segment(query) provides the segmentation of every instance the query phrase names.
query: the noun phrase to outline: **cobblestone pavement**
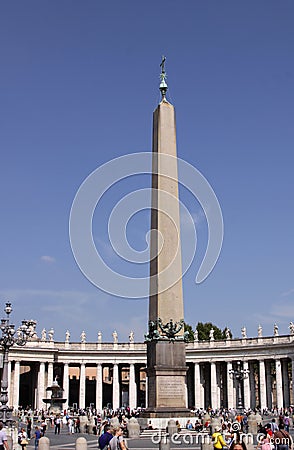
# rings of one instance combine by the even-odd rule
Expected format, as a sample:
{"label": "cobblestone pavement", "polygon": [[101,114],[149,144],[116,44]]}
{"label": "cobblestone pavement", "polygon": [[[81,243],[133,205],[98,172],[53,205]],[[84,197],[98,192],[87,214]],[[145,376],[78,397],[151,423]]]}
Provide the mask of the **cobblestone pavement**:
{"label": "cobblestone pavement", "polygon": [[[94,448],[98,449],[97,442],[97,436],[90,434],[76,433],[72,434],[68,434],[67,427],[62,427],[59,435],[54,433],[54,428],[49,428],[47,431],[45,436],[50,439],[50,449],[70,450],[75,449],[75,442],[79,437],[83,437],[87,440],[88,444],[88,448]],[[30,439],[30,443],[27,447],[27,449],[34,449],[34,439]]]}
{"label": "cobblestone pavement", "polygon": [[[50,441],[50,449],[59,450],[74,450],[76,441],[80,437],[84,437],[87,441],[88,449],[98,449],[97,442],[97,436],[90,434],[68,434],[67,428],[65,427],[61,429],[60,435],[54,435],[54,428],[49,428],[46,433],[46,437],[48,437]],[[141,450],[158,449],[159,445],[156,441],[152,443],[152,434],[156,433],[156,431],[145,434],[145,435],[138,439],[127,439],[127,443],[130,450],[140,449]],[[174,449],[181,448],[188,448],[191,450],[199,449],[201,445],[196,445],[195,439],[187,443],[183,443],[181,438],[181,441],[176,442],[170,446]],[[27,447],[28,450],[34,449],[34,439],[30,439],[30,443]]]}
{"label": "cobblestone pavement", "polygon": [[[80,433],[68,434],[67,427],[62,427],[59,435],[54,435],[54,428],[48,428],[46,435],[50,441],[50,449],[59,450],[75,450],[75,444],[78,437],[84,437],[87,441],[87,449],[98,449],[97,440],[97,435]],[[151,432],[143,433],[139,439],[127,439],[128,446],[130,450],[137,450],[135,449],[145,450],[158,449],[159,445],[158,440],[152,438],[152,434],[156,434],[155,430]],[[187,436],[191,433],[184,433],[187,437],[181,436],[174,442],[171,442],[171,450],[174,450],[183,448],[191,450],[199,450],[201,446],[199,441],[196,437],[198,433],[192,432],[191,436]],[[29,444],[26,450],[30,450],[34,449],[34,439],[31,439]],[[294,428],[290,429],[290,433],[294,438]],[[257,448],[255,444],[253,448]]]}

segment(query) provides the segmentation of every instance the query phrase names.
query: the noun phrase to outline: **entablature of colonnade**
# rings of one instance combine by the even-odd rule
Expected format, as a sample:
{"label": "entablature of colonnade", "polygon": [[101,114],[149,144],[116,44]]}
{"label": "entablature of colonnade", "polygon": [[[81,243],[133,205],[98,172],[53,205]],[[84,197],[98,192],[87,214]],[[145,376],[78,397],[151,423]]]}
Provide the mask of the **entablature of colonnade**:
{"label": "entablature of colonnade", "polygon": [[[115,344],[111,343],[84,343],[44,342],[39,340],[28,342],[25,347],[12,347],[9,356],[9,360],[26,361],[77,363],[83,363],[88,364],[92,363],[99,364],[115,363],[119,364],[126,363],[146,363],[146,345],[143,343],[119,343]],[[224,360],[269,359],[294,357],[294,335],[286,335],[284,336],[224,340],[218,341],[195,341],[187,344],[186,349],[186,354],[187,362],[224,361]]]}
{"label": "entablature of colonnade", "polygon": [[101,344],[98,349],[96,343],[69,343],[65,346],[63,342],[52,342],[48,343],[40,341],[28,341],[25,347],[12,347],[9,354],[9,360],[13,361],[42,362],[77,364],[126,364],[137,363],[146,364],[146,347],[144,343],[133,344],[131,350],[128,344],[121,343],[116,345],[115,350],[112,344]]}
{"label": "entablature of colonnade", "polygon": [[294,335],[286,335],[284,336],[238,339],[234,339],[217,341],[200,341],[187,344],[187,349],[186,354],[187,362],[197,362],[241,360],[252,360],[286,358],[294,358]]}

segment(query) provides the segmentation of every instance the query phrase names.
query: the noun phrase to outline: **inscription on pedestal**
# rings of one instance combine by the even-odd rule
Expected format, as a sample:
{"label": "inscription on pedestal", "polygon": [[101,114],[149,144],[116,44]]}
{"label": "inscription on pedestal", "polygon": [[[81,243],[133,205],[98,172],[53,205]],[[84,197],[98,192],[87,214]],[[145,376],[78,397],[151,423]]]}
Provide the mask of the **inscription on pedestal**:
{"label": "inscription on pedestal", "polygon": [[172,381],[168,381],[163,384],[161,384],[159,392],[160,397],[163,398],[178,397],[182,397],[183,395],[183,387],[180,382]]}

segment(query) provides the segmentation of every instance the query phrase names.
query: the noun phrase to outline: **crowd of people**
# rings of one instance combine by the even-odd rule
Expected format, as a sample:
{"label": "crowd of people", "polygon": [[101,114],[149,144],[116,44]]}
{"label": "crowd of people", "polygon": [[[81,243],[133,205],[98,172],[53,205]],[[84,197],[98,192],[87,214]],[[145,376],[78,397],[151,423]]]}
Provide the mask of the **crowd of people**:
{"label": "crowd of people", "polygon": [[[73,417],[66,410],[61,418],[60,414],[55,415],[51,414],[46,414],[43,410],[41,417],[37,417],[40,424],[34,427],[34,432],[32,432],[33,424],[33,420],[30,415],[26,417],[26,427],[21,427],[18,434],[18,442],[22,449],[25,450],[31,439],[35,440],[34,441],[35,450],[38,450],[40,437],[45,436],[48,427],[53,428],[56,435],[60,434],[61,428],[66,427],[68,434],[80,433],[81,432],[79,416]],[[120,412],[113,414],[108,413],[104,414],[104,420],[102,420],[102,415],[100,414],[92,416],[95,425],[93,427],[93,434],[97,435],[98,443],[98,447],[102,450],[127,450],[127,444],[125,438],[126,427],[127,421],[125,416]],[[106,416],[116,417],[119,424],[119,426],[114,427],[109,424],[110,418]],[[5,450],[9,450],[7,446],[7,436],[4,434],[2,439]],[[1,448],[1,428],[0,430],[0,450]],[[83,431],[88,432],[87,428]]]}
{"label": "crowd of people", "polygon": [[[66,429],[68,434],[81,433],[81,420],[83,416],[87,416],[83,422],[83,432],[97,435],[100,450],[104,449],[106,441],[115,438],[111,446],[118,440],[121,450],[125,450],[126,444],[123,438],[127,433],[127,426],[129,418],[140,416],[141,409],[131,411],[128,407],[114,411],[110,408],[105,408],[100,413],[91,407],[86,410],[79,410],[75,411],[69,410],[63,411],[63,414],[50,414],[45,411],[19,411],[20,423],[25,423],[27,427],[21,426],[19,433],[19,445],[25,450],[30,440],[34,438],[35,450],[38,450],[39,439],[46,434],[48,427],[52,428],[55,434],[60,434],[61,428]],[[246,442],[239,442],[240,448],[234,446],[236,439],[236,430],[233,424],[239,423],[238,433],[248,433],[248,418],[251,411],[245,411],[239,415],[236,411],[223,408],[218,410],[208,409],[193,410],[195,417],[187,420],[185,428],[198,433],[205,432],[212,436],[213,445],[215,450],[220,450],[225,447],[231,450],[246,450]],[[260,437],[258,441],[257,450],[289,450],[292,446],[292,441],[289,434],[290,426],[293,422],[294,408],[283,410],[262,411],[263,419],[259,424],[258,431]],[[212,422],[217,417],[220,427],[212,426]],[[272,416],[271,420],[264,425],[267,416]],[[112,427],[113,418],[118,427]],[[181,426],[177,420],[178,431],[181,431]],[[107,443],[108,450],[112,450],[110,443]],[[1,448],[1,429],[0,431],[0,450]]]}
{"label": "crowd of people", "polygon": [[[18,442],[22,450],[26,450],[27,445],[33,440],[35,448],[37,450],[39,445],[39,441],[41,437],[46,435],[48,428],[52,429],[55,435],[59,435],[62,429],[67,430],[67,434],[83,433],[92,433],[98,437],[104,434],[104,429],[107,425],[111,431],[111,437],[120,437],[120,430],[113,428],[108,425],[111,419],[116,418],[119,424],[123,434],[125,434],[128,419],[133,415],[129,408],[121,410],[114,411],[109,408],[105,408],[100,414],[93,408],[89,408],[86,410],[79,409],[75,410],[66,410],[59,414],[54,414],[43,410],[39,411],[25,410],[19,410],[17,415],[20,424],[18,436]],[[81,430],[81,419],[84,418],[83,423],[83,430]],[[1,429],[0,431],[0,450],[1,450]],[[4,436],[3,442],[6,442],[6,436]]]}
{"label": "crowd of people", "polygon": [[[246,445],[249,440],[249,423],[248,418],[251,411],[247,411],[242,414],[225,409],[218,411],[214,411],[210,410],[209,415],[207,411],[197,411],[195,422],[188,418],[185,427],[188,430],[199,432],[205,432],[211,435],[211,439],[214,450],[220,450],[224,448],[232,450],[246,450]],[[257,435],[257,450],[288,450],[293,449],[293,445],[292,438],[289,432],[294,418],[294,410],[290,408],[286,410],[267,412],[258,424]],[[275,416],[269,422],[264,424],[264,420],[268,415]],[[212,417],[217,418],[220,425],[212,425]],[[176,423],[179,432],[181,429],[178,420]]]}

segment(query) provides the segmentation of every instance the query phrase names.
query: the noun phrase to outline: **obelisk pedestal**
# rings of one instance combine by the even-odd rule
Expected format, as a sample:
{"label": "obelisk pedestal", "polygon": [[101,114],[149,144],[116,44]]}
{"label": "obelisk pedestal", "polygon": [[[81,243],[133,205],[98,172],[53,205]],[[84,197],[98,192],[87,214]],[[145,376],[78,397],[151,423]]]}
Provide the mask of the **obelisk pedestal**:
{"label": "obelisk pedestal", "polygon": [[148,407],[147,411],[150,417],[175,417],[185,415],[189,412],[186,406],[186,372],[187,370],[185,358],[185,342],[176,342],[172,343],[161,341],[155,342],[151,342],[147,344],[147,362],[148,366],[147,370],[148,378]]}

